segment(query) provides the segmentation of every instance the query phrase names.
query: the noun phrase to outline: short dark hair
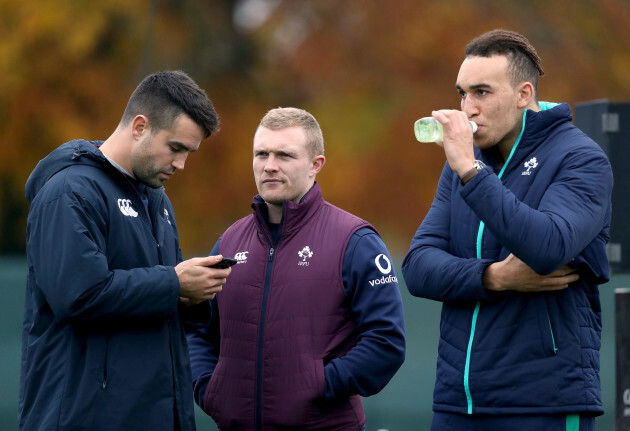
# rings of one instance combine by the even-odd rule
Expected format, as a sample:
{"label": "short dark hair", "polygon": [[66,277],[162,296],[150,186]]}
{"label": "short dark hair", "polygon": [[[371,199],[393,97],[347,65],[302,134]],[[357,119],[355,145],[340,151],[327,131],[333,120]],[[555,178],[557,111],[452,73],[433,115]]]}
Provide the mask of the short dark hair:
{"label": "short dark hair", "polygon": [[219,123],[218,116],[211,102],[204,91],[184,71],[162,71],[145,77],[132,94],[127,105],[121,120],[121,125],[127,125],[138,115],[146,115],[149,119],[152,129],[152,133],[171,128],[176,120],[180,115],[185,114],[198,125],[204,132],[204,138],[208,137],[218,130]]}
{"label": "short dark hair", "polygon": [[513,86],[517,85],[522,82],[531,82],[534,88],[536,101],[538,97],[538,77],[545,75],[541,65],[541,60],[536,50],[530,42],[522,35],[512,31],[500,29],[496,29],[483,34],[470,42],[465,49],[465,53],[466,57],[490,57],[496,55],[505,55],[509,63],[508,70],[511,76]]}

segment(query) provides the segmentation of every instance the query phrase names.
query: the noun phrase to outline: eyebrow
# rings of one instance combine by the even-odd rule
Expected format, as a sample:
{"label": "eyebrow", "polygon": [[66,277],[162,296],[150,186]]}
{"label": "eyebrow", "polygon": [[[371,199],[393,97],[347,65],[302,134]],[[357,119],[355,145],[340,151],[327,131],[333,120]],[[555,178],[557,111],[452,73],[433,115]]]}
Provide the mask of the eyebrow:
{"label": "eyebrow", "polygon": [[[470,90],[483,89],[491,88],[493,87],[489,84],[485,84],[483,83],[481,84],[475,84],[470,86]],[[456,90],[460,91],[464,91],[464,90],[460,85],[456,84]]]}

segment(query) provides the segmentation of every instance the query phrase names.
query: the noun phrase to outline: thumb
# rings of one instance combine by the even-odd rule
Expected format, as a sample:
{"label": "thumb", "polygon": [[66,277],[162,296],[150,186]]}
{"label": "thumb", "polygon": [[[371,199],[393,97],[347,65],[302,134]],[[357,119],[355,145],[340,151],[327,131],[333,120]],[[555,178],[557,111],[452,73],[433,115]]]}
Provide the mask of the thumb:
{"label": "thumb", "polygon": [[208,266],[213,265],[221,261],[223,257],[221,254],[213,256],[207,256],[199,259],[199,265],[204,266]]}

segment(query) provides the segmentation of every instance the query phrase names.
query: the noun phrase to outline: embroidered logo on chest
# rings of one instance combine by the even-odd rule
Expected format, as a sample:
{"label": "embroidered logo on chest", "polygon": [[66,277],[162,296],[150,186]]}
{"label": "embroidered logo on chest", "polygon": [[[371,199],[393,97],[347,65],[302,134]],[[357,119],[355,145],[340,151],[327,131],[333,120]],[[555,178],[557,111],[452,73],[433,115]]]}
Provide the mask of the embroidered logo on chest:
{"label": "embroidered logo on chest", "polygon": [[531,175],[531,171],[537,167],[538,165],[537,159],[538,158],[534,157],[524,163],[524,167],[527,169],[520,174],[522,175]]}
{"label": "embroidered logo on chest", "polygon": [[166,208],[164,208],[164,215],[166,219],[166,221],[170,224],[172,224],[170,220],[170,217],[168,212]]}
{"label": "embroidered logo on chest", "polygon": [[123,215],[127,216],[134,217],[134,218],[138,216],[138,212],[134,210],[130,199],[118,199],[117,203],[120,210]]}
{"label": "embroidered logo on chest", "polygon": [[309,262],[306,260],[312,257],[314,253],[307,244],[302,250],[298,252],[298,256],[303,260],[299,261],[298,262],[298,266],[309,266]]}
{"label": "embroidered logo on chest", "polygon": [[249,251],[243,251],[241,252],[237,252],[234,256],[234,257],[237,261],[237,264],[242,264],[247,262],[247,253],[248,255]]}

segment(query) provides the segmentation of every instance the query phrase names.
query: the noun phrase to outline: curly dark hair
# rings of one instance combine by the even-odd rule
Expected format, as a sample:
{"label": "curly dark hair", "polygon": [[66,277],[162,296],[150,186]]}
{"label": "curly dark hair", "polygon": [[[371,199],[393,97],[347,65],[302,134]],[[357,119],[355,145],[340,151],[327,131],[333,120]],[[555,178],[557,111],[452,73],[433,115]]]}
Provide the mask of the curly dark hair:
{"label": "curly dark hair", "polygon": [[501,29],[496,29],[483,34],[470,42],[465,49],[465,53],[466,57],[488,57],[496,55],[505,55],[509,61],[508,71],[511,75],[513,86],[523,82],[530,82],[534,86],[536,101],[538,97],[538,77],[545,75],[541,65],[541,60],[536,50],[526,37],[518,33],[512,31]]}

